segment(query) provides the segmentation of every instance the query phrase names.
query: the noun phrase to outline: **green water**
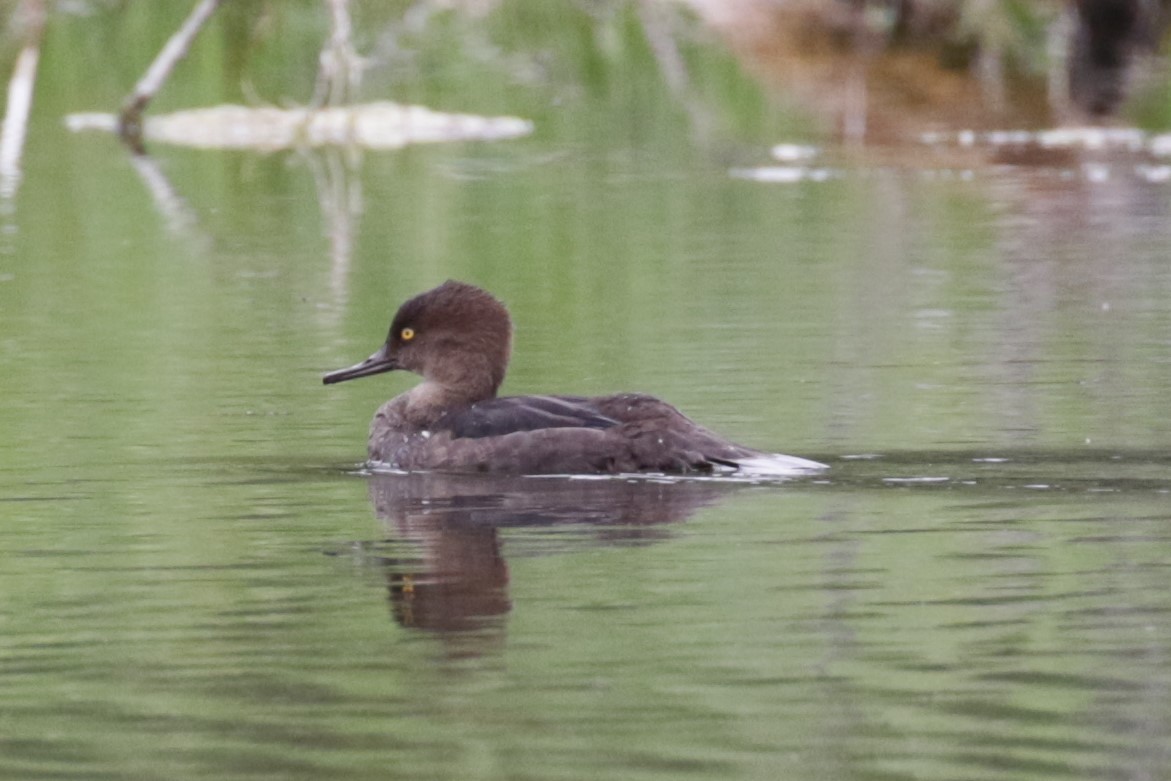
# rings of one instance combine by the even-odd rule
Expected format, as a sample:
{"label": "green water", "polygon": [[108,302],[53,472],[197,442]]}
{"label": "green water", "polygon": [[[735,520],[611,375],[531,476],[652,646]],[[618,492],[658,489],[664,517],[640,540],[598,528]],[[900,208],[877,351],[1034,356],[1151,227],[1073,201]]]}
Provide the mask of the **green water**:
{"label": "green water", "polygon": [[[631,12],[590,13],[562,4],[509,3],[482,20],[438,13],[417,29],[395,27],[401,6],[360,5],[360,47],[382,53],[364,79],[363,96],[420,101],[439,109],[525,116],[537,124],[530,138],[353,155],[150,150],[179,200],[164,209],[114,139],[66,131],[64,113],[113,108],[185,10],[181,4],[136,3],[50,18],[19,194],[3,216],[0,260],[0,778],[875,779],[1170,778],[1171,444],[1171,186],[1127,175],[1126,161],[1106,183],[1031,168],[979,167],[963,177],[841,154],[830,180],[768,185],[729,176],[731,167],[767,165],[770,144],[815,139],[815,124],[761,93],[709,34],[684,36],[693,82],[686,97],[667,89]],[[506,393],[651,391],[737,441],[830,462],[825,477],[782,484],[412,478],[360,474],[367,423],[376,405],[414,382],[400,374],[323,388],[319,375],[367,356],[381,340],[396,303],[451,276],[485,286],[509,304],[518,328]],[[227,8],[161,97],[157,110],[244,100],[241,77],[272,102],[309,96],[324,19],[314,2]]]}

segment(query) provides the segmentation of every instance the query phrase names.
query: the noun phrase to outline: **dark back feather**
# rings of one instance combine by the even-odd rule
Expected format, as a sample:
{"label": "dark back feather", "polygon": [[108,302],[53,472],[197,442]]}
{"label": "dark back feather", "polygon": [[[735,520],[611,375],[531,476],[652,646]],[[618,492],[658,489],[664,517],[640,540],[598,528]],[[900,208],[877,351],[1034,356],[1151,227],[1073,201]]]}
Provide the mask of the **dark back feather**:
{"label": "dark back feather", "polygon": [[450,431],[453,437],[474,439],[549,428],[579,428],[606,429],[619,425],[617,421],[603,415],[591,405],[589,398],[569,396],[515,396],[484,400],[445,415],[432,427],[436,431]]}

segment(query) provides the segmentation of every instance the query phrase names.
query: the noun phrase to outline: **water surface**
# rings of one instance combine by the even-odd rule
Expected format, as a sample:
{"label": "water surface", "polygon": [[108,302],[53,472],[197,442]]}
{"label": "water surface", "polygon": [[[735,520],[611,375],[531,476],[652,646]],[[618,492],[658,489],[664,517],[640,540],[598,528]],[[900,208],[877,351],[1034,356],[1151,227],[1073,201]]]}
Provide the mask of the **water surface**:
{"label": "water surface", "polygon": [[[442,110],[523,116],[537,123],[530,138],[351,155],[150,150],[177,200],[165,201],[112,138],[65,131],[64,113],[115,106],[127,81],[176,21],[157,8],[128,28],[115,9],[51,19],[20,191],[0,241],[0,773],[8,778],[754,778],[927,779],[1166,778],[1171,740],[1171,599],[1167,595],[1171,363],[1171,188],[1138,168],[1153,161],[1079,151],[1039,164],[977,149],[836,149],[747,78],[717,42],[701,38],[688,51],[698,84],[686,102],[666,86],[632,17],[569,16],[561,28],[510,6],[484,24],[442,14],[398,43],[435,67],[376,66],[363,84],[370,98],[412,99]],[[324,388],[319,375],[371,353],[400,300],[452,276],[486,286],[509,304],[518,328],[506,393],[651,391],[740,442],[830,462],[827,475],[786,482],[454,478],[367,474],[360,469],[368,420],[377,404],[415,381],[399,375]],[[279,42],[248,43],[246,17],[226,17],[213,40],[242,60],[199,49],[159,109],[241,100],[235,68],[272,94],[308,94],[321,30],[315,5],[289,6]],[[830,177],[764,182],[730,173],[775,164],[768,150],[778,143],[813,143]],[[559,31],[540,57],[528,37],[541,28]],[[449,45],[470,30],[500,48]]]}

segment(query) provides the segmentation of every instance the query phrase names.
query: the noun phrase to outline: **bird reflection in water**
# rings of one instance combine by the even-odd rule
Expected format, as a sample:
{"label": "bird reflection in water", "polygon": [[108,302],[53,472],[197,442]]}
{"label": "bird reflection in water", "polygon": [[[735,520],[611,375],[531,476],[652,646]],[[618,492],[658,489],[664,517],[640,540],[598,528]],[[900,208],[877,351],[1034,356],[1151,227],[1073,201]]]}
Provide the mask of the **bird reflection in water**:
{"label": "bird reflection in water", "polygon": [[484,633],[502,636],[506,616],[511,609],[508,566],[501,548],[500,529],[570,527],[583,534],[570,536],[574,545],[587,544],[639,544],[664,538],[666,525],[679,522],[737,487],[731,484],[707,480],[591,479],[545,478],[415,473],[411,474],[376,474],[369,476],[369,493],[376,515],[384,522],[389,536],[380,546],[387,554],[376,559],[386,573],[393,618],[403,626],[445,633]]}

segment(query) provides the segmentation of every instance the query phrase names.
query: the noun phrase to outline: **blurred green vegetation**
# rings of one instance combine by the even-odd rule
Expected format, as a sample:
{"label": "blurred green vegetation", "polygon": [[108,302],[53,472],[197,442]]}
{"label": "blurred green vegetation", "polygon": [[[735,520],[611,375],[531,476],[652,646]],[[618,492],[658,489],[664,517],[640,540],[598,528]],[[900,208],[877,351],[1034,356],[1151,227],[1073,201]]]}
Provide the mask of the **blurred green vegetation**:
{"label": "blurred green vegetation", "polygon": [[[636,119],[656,81],[673,84],[683,110],[699,102],[724,128],[792,114],[783,86],[767,95],[742,77],[752,62],[718,53],[719,33],[694,21],[709,18],[708,1],[594,0],[587,2],[542,2],[507,0],[462,3],[354,0],[351,4],[356,49],[366,58],[365,97],[429,103],[439,109],[453,104],[472,112],[493,113],[492,104],[524,102],[535,88],[559,101],[572,100],[581,89],[604,95]],[[969,72],[998,91],[1018,85],[1059,84],[1073,29],[1067,3],[1056,0],[916,0],[912,2],[798,2],[774,5],[762,0],[757,7],[746,1],[743,25],[751,25],[760,13],[797,14],[804,25],[812,19],[845,42],[843,54],[861,34],[891,50],[927,51],[941,70]],[[238,0],[225,4],[152,110],[205,105],[215,98],[242,103],[304,103],[311,96],[328,24],[326,8],[320,0]],[[69,51],[56,51],[47,40],[43,67],[53,67],[52,58],[100,60],[102,52],[120,52],[90,85],[96,90],[73,109],[113,107],[130,88],[192,4],[93,0],[52,7],[56,28],[101,17],[117,23],[91,24],[92,33]],[[1127,116],[1148,125],[1165,125],[1171,106],[1167,63],[1139,57],[1145,66],[1128,91]],[[19,25],[9,24],[0,54],[10,62],[20,33]],[[1143,23],[1152,28],[1133,49],[1141,55],[1161,34],[1153,17]],[[656,36],[675,50],[663,54],[650,40]],[[557,119],[556,102],[528,100],[549,107],[548,118]],[[496,78],[469,79],[469,68]],[[629,78],[635,73],[657,74],[658,79]],[[1026,90],[1022,102],[1034,101],[1035,91]]]}

